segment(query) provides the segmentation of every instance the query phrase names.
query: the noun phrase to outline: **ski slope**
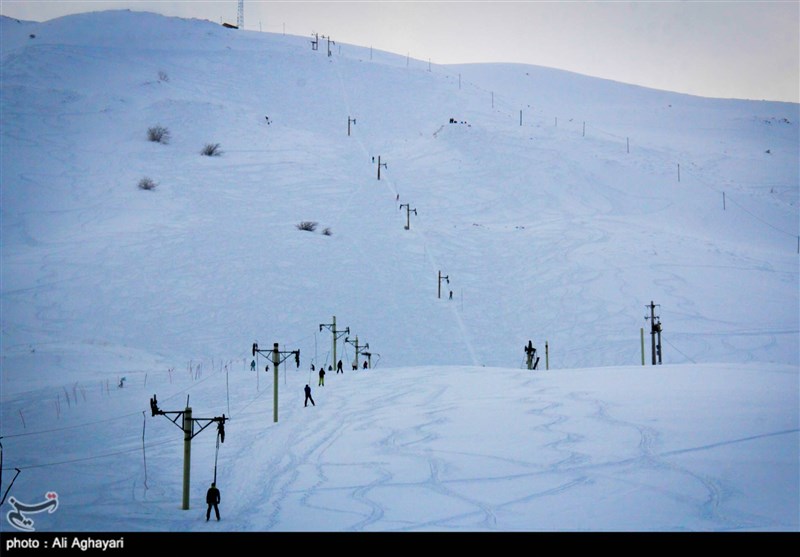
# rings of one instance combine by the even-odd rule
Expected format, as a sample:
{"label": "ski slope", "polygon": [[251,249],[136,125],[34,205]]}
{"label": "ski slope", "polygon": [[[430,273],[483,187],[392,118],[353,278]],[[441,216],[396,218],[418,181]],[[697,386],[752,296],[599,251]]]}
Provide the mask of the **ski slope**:
{"label": "ski slope", "polygon": [[[799,229],[800,165],[797,104],[701,98],[595,79],[552,69],[510,64],[442,66],[346,44],[313,51],[309,38],[226,29],[212,22],[125,11],[79,14],[37,24],[2,18],[1,258],[3,491],[21,468],[10,494],[29,503],[57,491],[58,512],[33,516],[37,530],[68,531],[796,531],[800,525],[798,494]],[[181,511],[182,433],[165,419],[149,415],[147,401],[155,392],[163,410],[180,411],[189,403],[197,417],[229,416],[216,467],[223,521],[205,523],[204,493],[214,474],[216,447],[212,426],[193,440],[191,510]],[[278,424],[272,421],[273,370],[250,371],[252,342],[300,352],[301,366],[280,366]],[[663,366],[642,366],[641,328],[650,364],[649,305],[653,301],[663,326]],[[335,364],[329,325],[335,315],[340,332],[336,359],[344,359],[344,375],[328,372],[324,388],[309,367]],[[356,339],[371,355],[372,369],[352,371]],[[523,347],[530,339],[539,351],[539,370],[525,370]],[[168,144],[147,141],[149,126],[169,128]],[[304,384],[312,385],[316,407],[302,407]],[[207,143],[220,143],[218,158],[199,154]],[[145,175],[159,184],[150,192],[136,186]],[[319,223],[314,232],[297,229],[304,220]]]}

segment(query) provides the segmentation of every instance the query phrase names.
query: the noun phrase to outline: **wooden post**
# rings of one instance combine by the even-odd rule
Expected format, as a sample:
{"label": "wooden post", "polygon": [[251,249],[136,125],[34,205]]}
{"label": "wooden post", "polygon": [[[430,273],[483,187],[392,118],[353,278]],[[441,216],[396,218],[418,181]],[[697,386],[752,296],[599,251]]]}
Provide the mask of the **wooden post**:
{"label": "wooden post", "polygon": [[546,370],[549,370],[549,344],[547,340],[545,344],[546,364]]}
{"label": "wooden post", "polygon": [[645,364],[645,354],[644,333],[644,328],[640,328],[641,344],[641,358],[642,366],[646,365]]}

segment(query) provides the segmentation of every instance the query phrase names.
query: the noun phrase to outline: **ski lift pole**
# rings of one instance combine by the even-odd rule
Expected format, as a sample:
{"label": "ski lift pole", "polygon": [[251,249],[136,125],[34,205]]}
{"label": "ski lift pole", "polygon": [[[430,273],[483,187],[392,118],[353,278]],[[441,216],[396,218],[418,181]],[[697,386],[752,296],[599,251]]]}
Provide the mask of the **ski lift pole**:
{"label": "ski lift pole", "polygon": [[[289,357],[289,355],[294,355],[297,367],[299,368],[299,350],[284,352],[279,351],[279,343],[273,343],[273,350],[267,351],[259,350],[257,344],[253,344],[253,354],[264,352],[265,354],[269,353],[274,368],[273,373],[273,419],[277,424],[278,418],[278,379],[279,365]],[[267,365],[264,370],[269,373],[269,365]],[[286,358],[281,359],[285,354]]]}
{"label": "ski lift pole", "polygon": [[[218,423],[218,442],[224,442],[224,424],[227,419],[225,413],[221,417],[207,418],[193,418],[188,395],[185,409],[181,411],[164,411],[159,408],[157,399],[155,395],[150,399],[151,412],[152,416],[163,415],[184,432],[183,490],[182,505],[183,510],[189,510],[190,475],[191,469],[191,442],[195,435],[201,432],[213,423]],[[198,432],[194,432],[194,421],[198,422],[199,427]],[[215,478],[216,476],[216,456],[215,458]]]}
{"label": "ski lift pole", "polygon": [[273,390],[273,402],[274,406],[273,417],[275,423],[278,423],[278,369],[280,362],[280,356],[278,347],[278,343],[274,343],[273,348],[272,359],[274,367]]}
{"label": "ski lift pole", "polygon": [[410,204],[401,204],[399,208],[401,211],[404,206],[406,208],[407,218],[407,223],[405,227],[406,231],[410,229],[410,213],[413,211],[416,216],[417,212],[416,208],[412,209],[410,208]]}
{"label": "ski lift pole", "polygon": [[447,284],[449,284],[449,275],[442,275],[441,269],[440,271],[439,269],[438,276],[438,291],[437,296],[440,300],[441,296],[441,289],[442,279],[446,280]]}
{"label": "ski lift pole", "polygon": [[328,328],[332,333],[332,354],[333,356],[332,365],[336,368],[338,362],[337,357],[337,340],[346,334],[350,335],[350,330],[348,326],[343,330],[337,330],[336,325],[336,316],[333,316],[332,324],[319,324],[319,331],[323,331],[323,328]]}
{"label": "ski lift pole", "polygon": [[359,350],[359,345],[358,336],[356,336],[354,342],[349,340],[349,338],[345,338],[345,344],[349,343],[354,345],[355,349],[355,368],[358,369],[359,367],[359,356],[366,353],[365,351],[369,349],[369,343],[365,343]]}
{"label": "ski lift pole", "polygon": [[191,463],[191,451],[192,429],[193,424],[192,417],[192,408],[187,406],[184,412],[183,420],[184,440],[184,455],[183,478],[183,489],[182,510],[189,510],[190,473]]}
{"label": "ski lift pole", "polygon": [[381,167],[388,168],[386,163],[381,163],[381,157],[379,154],[378,159],[377,179],[380,180],[381,178]]}

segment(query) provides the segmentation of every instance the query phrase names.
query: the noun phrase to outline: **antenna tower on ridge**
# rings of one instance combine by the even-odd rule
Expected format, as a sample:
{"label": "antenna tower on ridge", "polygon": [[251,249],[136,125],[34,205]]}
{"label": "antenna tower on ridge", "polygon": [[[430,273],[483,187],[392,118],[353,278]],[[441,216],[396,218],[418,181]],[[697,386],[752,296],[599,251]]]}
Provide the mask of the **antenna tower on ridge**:
{"label": "antenna tower on ridge", "polygon": [[244,0],[238,0],[237,24],[238,29],[243,29],[244,25],[244,21],[243,4]]}

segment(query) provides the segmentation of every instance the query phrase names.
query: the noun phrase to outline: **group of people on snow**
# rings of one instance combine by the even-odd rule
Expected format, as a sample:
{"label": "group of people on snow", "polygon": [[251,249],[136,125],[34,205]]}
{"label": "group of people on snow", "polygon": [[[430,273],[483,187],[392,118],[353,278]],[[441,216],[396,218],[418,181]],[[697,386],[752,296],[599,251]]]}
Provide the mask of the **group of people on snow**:
{"label": "group of people on snow", "polygon": [[[221,500],[221,494],[214,481],[207,491],[206,498],[207,507],[206,516],[206,520],[209,520],[213,509],[218,522],[220,519],[220,514],[218,506]],[[304,389],[305,394],[304,407],[307,407],[309,402],[315,407],[315,403],[311,393],[311,388],[307,383]],[[324,365],[321,365],[318,372],[319,378],[318,386],[324,386],[324,379],[326,372]],[[159,412],[155,395],[151,401],[151,409],[154,415]],[[218,424],[218,431],[224,440],[224,420]],[[336,373],[343,373],[343,363],[341,359],[337,363]],[[255,370],[256,366],[255,359],[251,363],[251,370]],[[362,369],[368,369],[368,363],[365,359]],[[353,362],[353,370],[357,370],[358,366],[357,362]],[[328,371],[333,371],[332,365],[328,365]],[[315,372],[315,367],[311,363],[311,370]]]}

